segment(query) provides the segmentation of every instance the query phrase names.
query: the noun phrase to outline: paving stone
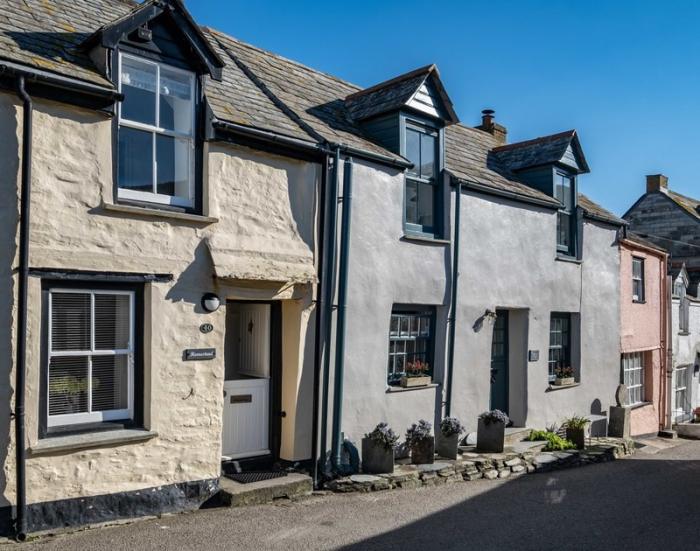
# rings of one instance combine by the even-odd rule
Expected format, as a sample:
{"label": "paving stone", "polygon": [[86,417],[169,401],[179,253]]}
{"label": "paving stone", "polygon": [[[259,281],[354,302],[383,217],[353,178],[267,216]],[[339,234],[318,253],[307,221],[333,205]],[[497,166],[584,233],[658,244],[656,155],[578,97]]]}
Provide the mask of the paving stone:
{"label": "paving stone", "polygon": [[361,484],[370,484],[381,481],[380,477],[374,475],[362,474],[355,474],[357,475],[352,475],[348,478],[352,483]]}
{"label": "paving stone", "polygon": [[515,457],[517,458],[510,459],[505,462],[506,467],[514,467],[519,465],[523,462],[522,461],[519,457]]}
{"label": "paving stone", "polygon": [[502,479],[507,478],[511,475],[511,473],[510,469],[504,469],[498,472],[498,478]]}
{"label": "paving stone", "polygon": [[497,478],[499,474],[497,470],[493,469],[492,470],[488,470],[483,473],[483,477],[487,479],[495,479]]}
{"label": "paving stone", "polygon": [[526,469],[527,468],[523,465],[513,465],[511,469],[513,473],[522,473],[527,472]]}
{"label": "paving stone", "polygon": [[465,473],[462,478],[466,481],[470,481],[477,480],[483,478],[483,473],[477,472],[473,473]]}
{"label": "paving stone", "polygon": [[545,465],[557,462],[557,457],[549,453],[542,453],[537,455],[536,455],[533,461],[536,465]]}

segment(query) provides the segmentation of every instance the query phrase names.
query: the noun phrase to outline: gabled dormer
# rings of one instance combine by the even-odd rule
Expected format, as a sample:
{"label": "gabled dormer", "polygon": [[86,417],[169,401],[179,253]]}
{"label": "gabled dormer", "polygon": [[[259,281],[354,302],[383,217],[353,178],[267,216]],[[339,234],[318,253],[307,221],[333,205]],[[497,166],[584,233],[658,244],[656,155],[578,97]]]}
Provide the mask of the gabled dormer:
{"label": "gabled dormer", "polygon": [[124,17],[101,28],[83,44],[105,76],[115,83],[124,98],[114,106],[118,121],[115,127],[115,173],[114,201],[136,206],[201,213],[203,208],[202,201],[202,153],[204,109],[204,80],[207,76],[219,80],[224,63],[210,45],[179,0],[150,0]]}
{"label": "gabled dormer", "polygon": [[577,257],[578,207],[578,192],[577,175],[590,172],[575,129],[566,132],[522,142],[505,145],[494,148],[491,153],[498,165],[524,183],[558,200],[561,204],[558,214],[556,244],[558,254],[568,257]]}
{"label": "gabled dormer", "polygon": [[414,164],[407,172],[404,205],[404,229],[406,234],[427,237],[443,237],[444,231],[442,172],[444,164],[444,127],[458,122],[457,115],[441,81],[435,64],[405,74],[348,96],[345,101],[348,113],[361,127],[367,137],[389,150],[402,156]]}

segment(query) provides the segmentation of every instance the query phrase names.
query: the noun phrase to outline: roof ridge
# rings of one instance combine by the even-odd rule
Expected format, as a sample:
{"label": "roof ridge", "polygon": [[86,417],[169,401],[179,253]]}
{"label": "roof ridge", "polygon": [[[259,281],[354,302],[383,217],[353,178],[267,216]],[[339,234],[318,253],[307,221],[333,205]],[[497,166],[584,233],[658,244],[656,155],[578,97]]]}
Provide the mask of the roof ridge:
{"label": "roof ridge", "polygon": [[213,35],[219,35],[244,47],[257,51],[298,67],[315,74],[324,76],[335,81],[358,90],[362,90],[361,86],[353,83],[331,74],[314,68],[295,60],[291,59],[267,49],[251,44],[210,26],[202,24],[201,28]]}
{"label": "roof ridge", "polygon": [[493,152],[498,152],[536,144],[546,141],[553,140],[566,136],[570,136],[573,137],[576,133],[575,129],[569,130],[549,135],[537,137],[532,139],[527,140],[504,145],[493,148]]}
{"label": "roof ridge", "polygon": [[345,98],[346,100],[355,98],[378,90],[414,77],[426,72],[426,76],[436,69],[436,64],[430,64],[399,75],[366,88],[361,89],[349,95]]}
{"label": "roof ridge", "polygon": [[700,203],[700,199],[696,199],[692,197],[685,195],[674,190],[668,189],[667,190],[668,194],[673,194],[688,200],[695,202]]}

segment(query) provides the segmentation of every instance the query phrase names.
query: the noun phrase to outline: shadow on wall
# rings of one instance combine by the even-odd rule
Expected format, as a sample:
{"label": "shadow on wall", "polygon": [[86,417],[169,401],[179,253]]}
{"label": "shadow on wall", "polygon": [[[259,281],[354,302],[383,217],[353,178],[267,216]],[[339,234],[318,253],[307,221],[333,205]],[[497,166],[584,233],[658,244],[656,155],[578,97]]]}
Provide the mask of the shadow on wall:
{"label": "shadow on wall", "polygon": [[[697,537],[697,499],[700,476],[700,460],[660,460],[627,458],[622,460],[588,467],[530,475],[502,483],[466,482],[464,494],[474,495],[427,515],[421,515],[420,503],[446,503],[453,492],[439,495],[444,488],[395,491],[406,505],[403,515],[421,517],[416,521],[342,548],[348,550],[395,549],[492,550],[515,549],[522,550],[577,549],[658,549],[671,547],[679,549],[694,548]],[[377,518],[367,518],[367,530],[381,530],[381,516],[386,513],[388,523],[395,520],[396,500],[385,499],[392,504]],[[377,514],[376,507],[370,507],[367,513],[359,512],[356,522],[363,522],[363,515]],[[475,495],[484,488],[487,483],[491,489]],[[412,492],[412,496],[401,496],[399,492]]]}
{"label": "shadow on wall", "polygon": [[0,177],[0,196],[6,199],[0,203],[0,235],[5,236],[0,241],[0,258],[5,260],[0,266],[0,356],[4,361],[0,362],[0,439],[1,444],[0,453],[0,461],[5,468],[0,470],[0,532],[4,533],[10,522],[10,504],[7,498],[8,473],[13,473],[14,469],[7,469],[8,456],[13,450],[10,446],[10,432],[12,428],[11,402],[12,394],[12,372],[15,350],[12,341],[14,325],[15,285],[13,266],[16,252],[15,237],[18,231],[19,179],[19,151],[20,145],[16,134],[18,127],[15,108],[0,109],[0,126],[4,131],[4,139],[0,148],[0,164],[3,168]]}
{"label": "shadow on wall", "polygon": [[200,299],[205,292],[212,291],[215,286],[213,278],[214,270],[210,254],[206,244],[202,239],[195,249],[193,259],[181,273],[173,285],[168,291],[165,298],[173,302],[182,302],[192,304],[194,312],[198,314],[205,314],[206,313],[201,304]]}

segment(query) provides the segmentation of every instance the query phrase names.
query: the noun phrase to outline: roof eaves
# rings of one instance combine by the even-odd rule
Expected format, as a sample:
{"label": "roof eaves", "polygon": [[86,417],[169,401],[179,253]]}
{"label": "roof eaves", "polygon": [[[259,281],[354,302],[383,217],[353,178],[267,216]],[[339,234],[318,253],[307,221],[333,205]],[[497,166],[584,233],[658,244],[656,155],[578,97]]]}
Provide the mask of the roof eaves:
{"label": "roof eaves", "polygon": [[433,63],[416,69],[393,78],[364,89],[361,89],[345,97],[345,100],[352,100],[364,95],[380,90],[424,73],[427,75],[437,68]]}

